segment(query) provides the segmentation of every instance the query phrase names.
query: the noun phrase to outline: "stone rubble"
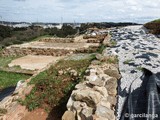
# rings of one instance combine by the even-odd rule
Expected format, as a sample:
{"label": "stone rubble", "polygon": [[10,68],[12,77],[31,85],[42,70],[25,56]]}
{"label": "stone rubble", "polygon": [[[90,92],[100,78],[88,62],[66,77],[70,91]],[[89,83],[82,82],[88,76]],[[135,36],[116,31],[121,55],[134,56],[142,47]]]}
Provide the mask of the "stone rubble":
{"label": "stone rubble", "polygon": [[116,118],[115,113],[115,109],[117,98],[117,83],[121,76],[120,75],[116,64],[109,64],[106,62],[101,60],[104,60],[104,56],[97,54],[96,57],[100,64],[95,64],[95,62],[89,66],[85,73],[85,80],[82,82],[76,85],[75,88],[72,93],[67,104],[67,108],[69,112],[67,116],[66,115],[67,113],[64,114],[62,118],[64,120],[68,120],[68,116],[70,115],[70,112],[74,113],[74,118],[70,120],[78,119],[76,120],[115,120]]}

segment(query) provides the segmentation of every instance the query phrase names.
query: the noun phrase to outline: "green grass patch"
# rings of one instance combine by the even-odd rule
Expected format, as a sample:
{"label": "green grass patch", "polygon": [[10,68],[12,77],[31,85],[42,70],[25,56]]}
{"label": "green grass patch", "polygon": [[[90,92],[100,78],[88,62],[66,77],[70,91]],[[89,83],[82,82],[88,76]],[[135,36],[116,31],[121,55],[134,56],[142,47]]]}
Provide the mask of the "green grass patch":
{"label": "green grass patch", "polygon": [[[93,58],[89,58],[91,59],[75,60],[63,60],[59,61],[56,65],[52,66],[47,70],[44,71],[40,73],[35,77],[31,80],[30,84],[35,84],[35,86],[32,90],[30,94],[26,96],[25,100],[19,100],[19,101],[22,105],[26,105],[27,108],[31,111],[39,107],[46,109],[47,107],[47,111],[50,110],[56,106],[57,106],[61,105],[65,103],[66,104],[70,96],[70,95],[76,84],[83,80],[83,78],[85,71],[90,64]],[[72,70],[76,71],[77,75],[78,76],[74,76],[71,72],[71,70]],[[60,74],[59,70],[63,72],[63,74]]]}
{"label": "green grass patch", "polygon": [[0,71],[0,90],[7,88],[7,87],[16,86],[17,82],[21,80],[25,80],[30,77],[29,75],[21,74],[13,73],[2,71]]}
{"label": "green grass patch", "polygon": [[48,35],[44,35],[39,37],[38,37],[32,40],[33,41],[38,41],[38,40],[46,38],[51,38],[55,36]]}
{"label": "green grass patch", "polygon": [[117,42],[113,40],[110,41],[111,47],[113,47],[117,45]]}
{"label": "green grass patch", "polygon": [[136,70],[143,71],[143,67],[140,66],[135,69],[138,69]]}
{"label": "green grass patch", "polygon": [[4,68],[8,67],[8,64],[13,60],[19,57],[0,57],[0,68]]}
{"label": "green grass patch", "polygon": [[97,52],[101,54],[106,47],[107,46],[102,44],[98,49]]}
{"label": "green grass patch", "polygon": [[111,56],[107,58],[106,61],[107,63],[112,64],[118,64],[118,60],[119,61],[117,56]]}
{"label": "green grass patch", "polygon": [[134,60],[131,59],[129,59],[123,62],[124,64],[128,64]]}

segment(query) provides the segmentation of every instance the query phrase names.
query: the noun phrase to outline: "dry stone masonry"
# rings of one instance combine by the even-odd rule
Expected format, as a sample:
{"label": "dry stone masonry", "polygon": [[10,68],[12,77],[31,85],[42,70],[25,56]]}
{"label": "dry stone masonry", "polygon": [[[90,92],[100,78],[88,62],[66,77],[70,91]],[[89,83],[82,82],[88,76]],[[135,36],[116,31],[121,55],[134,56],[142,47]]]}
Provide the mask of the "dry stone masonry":
{"label": "dry stone masonry", "polygon": [[[117,83],[121,76],[119,73],[118,69],[116,64],[108,64],[105,60],[104,62],[105,58],[107,60],[109,58],[106,58],[100,55],[97,55],[98,60],[93,61],[86,71],[86,73],[84,82],[82,82],[76,85],[75,90],[73,91],[67,104],[67,107],[68,111],[66,111],[62,118],[62,120],[110,120],[114,120],[116,119],[115,114],[115,109],[117,98]],[[103,61],[99,61],[103,59]]]}

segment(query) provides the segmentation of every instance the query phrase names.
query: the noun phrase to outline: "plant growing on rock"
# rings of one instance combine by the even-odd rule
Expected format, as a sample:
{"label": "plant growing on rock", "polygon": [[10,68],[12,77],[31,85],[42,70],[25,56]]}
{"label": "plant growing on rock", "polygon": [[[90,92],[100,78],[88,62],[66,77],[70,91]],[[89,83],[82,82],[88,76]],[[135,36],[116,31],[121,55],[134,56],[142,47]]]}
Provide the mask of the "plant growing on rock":
{"label": "plant growing on rock", "polygon": [[124,64],[128,64],[134,60],[131,59],[129,59],[123,62]]}
{"label": "plant growing on rock", "polygon": [[114,40],[112,40],[110,41],[111,47],[113,47],[117,45],[117,42]]}

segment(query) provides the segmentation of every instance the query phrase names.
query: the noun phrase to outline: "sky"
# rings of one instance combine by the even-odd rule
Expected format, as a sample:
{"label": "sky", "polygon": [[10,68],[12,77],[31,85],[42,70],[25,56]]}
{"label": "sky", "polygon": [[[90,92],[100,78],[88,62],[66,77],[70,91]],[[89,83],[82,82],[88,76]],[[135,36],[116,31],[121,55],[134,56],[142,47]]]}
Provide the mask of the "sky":
{"label": "sky", "polygon": [[143,23],[156,19],[160,18],[160,0],[0,0],[0,21],[31,22],[52,22],[52,23],[56,22],[60,23],[61,21],[64,22],[118,22],[132,22]]}

